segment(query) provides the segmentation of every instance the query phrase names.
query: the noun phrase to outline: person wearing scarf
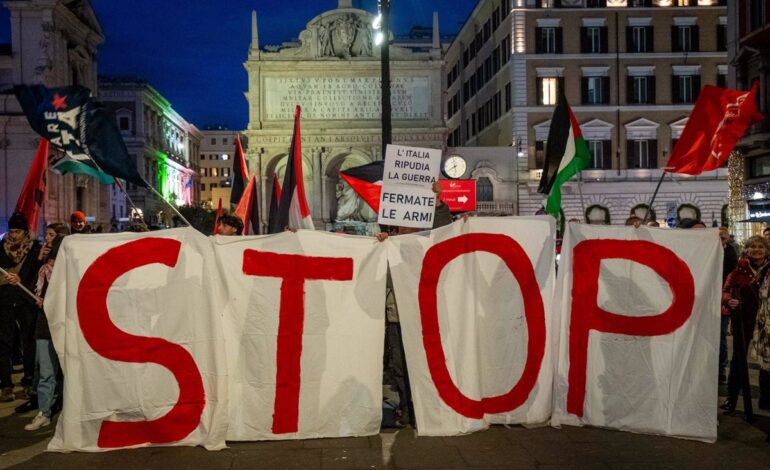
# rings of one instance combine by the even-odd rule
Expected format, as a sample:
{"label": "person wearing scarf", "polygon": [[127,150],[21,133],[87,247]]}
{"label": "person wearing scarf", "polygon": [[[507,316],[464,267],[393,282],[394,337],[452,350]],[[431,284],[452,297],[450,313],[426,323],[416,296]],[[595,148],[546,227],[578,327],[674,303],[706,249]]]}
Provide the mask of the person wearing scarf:
{"label": "person wearing scarf", "polygon": [[769,265],[770,245],[762,236],[753,236],[746,242],[746,255],[740,259],[737,266],[728,276],[723,288],[722,303],[722,314],[730,316],[733,335],[733,351],[728,378],[728,397],[721,407],[729,413],[734,412],[740,392],[744,388],[743,379],[746,373],[748,345],[751,340],[760,304],[768,302],[768,289],[761,290],[760,286],[766,283]]}
{"label": "person wearing scarf", "polygon": [[0,402],[14,401],[12,374],[12,354],[14,333],[18,323],[23,353],[24,373],[21,386],[30,387],[33,382],[35,358],[35,342],[34,338],[36,318],[35,301],[18,287],[20,283],[32,291],[35,286],[38,271],[42,264],[39,258],[40,244],[30,235],[27,219],[22,214],[14,213],[8,221],[8,232],[2,240],[0,248],[0,265],[9,275],[0,275]]}

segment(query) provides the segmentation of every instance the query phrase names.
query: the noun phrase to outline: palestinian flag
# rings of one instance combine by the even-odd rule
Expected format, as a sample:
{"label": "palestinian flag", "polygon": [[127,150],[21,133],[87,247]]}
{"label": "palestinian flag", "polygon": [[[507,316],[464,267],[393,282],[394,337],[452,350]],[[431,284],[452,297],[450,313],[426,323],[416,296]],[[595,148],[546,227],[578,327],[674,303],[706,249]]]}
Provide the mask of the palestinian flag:
{"label": "palestinian flag", "polygon": [[561,205],[561,186],[582,170],[589,167],[591,158],[588,147],[581,134],[580,128],[571,110],[563,93],[560,93],[557,105],[552,116],[547,143],[546,156],[538,191],[539,193],[548,195],[545,207],[546,212],[554,217],[558,218]]}
{"label": "palestinian flag", "polygon": [[379,210],[379,206],[382,183],[384,168],[384,161],[380,160],[368,164],[348,169],[339,173],[340,177],[377,213]]}
{"label": "palestinian flag", "polygon": [[236,135],[235,150],[235,154],[233,160],[231,193],[230,202],[231,206],[237,206],[244,194],[247,185],[249,181],[249,174],[247,164],[246,164],[239,135]]}
{"label": "palestinian flag", "polygon": [[260,232],[259,207],[258,189],[256,181],[256,175],[249,180],[242,197],[234,212],[234,214],[241,218],[244,224],[242,235],[258,235]]}
{"label": "palestinian flag", "polygon": [[51,156],[49,161],[50,169],[56,173],[62,175],[69,173],[78,174],[82,174],[94,177],[100,184],[111,184],[115,182],[115,178],[99,170],[90,159],[80,160],[72,157],[62,152],[58,152]]}
{"label": "palestinian flag", "polygon": [[274,174],[273,179],[273,186],[272,186],[270,203],[268,215],[268,227],[272,226],[277,219],[278,215],[278,208],[279,202],[281,198],[281,187],[277,175]]}
{"label": "palestinian flag", "polygon": [[299,229],[314,229],[312,217],[305,193],[303,175],[301,141],[300,123],[301,107],[297,105],[295,111],[295,118],[294,129],[287,161],[280,201],[278,208],[277,215],[269,228],[269,233],[280,233],[287,227],[294,230]]}

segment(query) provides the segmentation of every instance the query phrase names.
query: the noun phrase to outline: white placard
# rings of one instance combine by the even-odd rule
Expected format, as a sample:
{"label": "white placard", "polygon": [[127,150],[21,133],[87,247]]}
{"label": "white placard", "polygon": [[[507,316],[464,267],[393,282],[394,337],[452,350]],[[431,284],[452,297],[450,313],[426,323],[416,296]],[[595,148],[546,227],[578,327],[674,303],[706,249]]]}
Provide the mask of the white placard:
{"label": "white placard", "polygon": [[432,190],[432,184],[438,180],[441,158],[441,150],[435,149],[395,145],[387,145],[383,176],[383,180],[378,223],[388,225],[418,228],[432,228],[435,209],[435,195]]}

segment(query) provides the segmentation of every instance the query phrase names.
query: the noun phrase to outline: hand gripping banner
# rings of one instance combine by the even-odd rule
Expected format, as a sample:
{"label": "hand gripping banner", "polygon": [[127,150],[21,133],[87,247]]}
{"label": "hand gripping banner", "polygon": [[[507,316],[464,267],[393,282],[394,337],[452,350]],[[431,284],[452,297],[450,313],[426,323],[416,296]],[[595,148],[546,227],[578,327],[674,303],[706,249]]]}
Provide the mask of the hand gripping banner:
{"label": "hand gripping banner", "polygon": [[51,284],[45,300],[45,309],[65,379],[64,408],[48,450],[102,450],[153,445],[202,445],[209,449],[223,449],[227,423],[224,337],[217,312],[224,301],[218,297],[216,266],[210,241],[191,227],[147,234],[75,235],[66,238],[58,255]]}
{"label": "hand gripping banner", "polygon": [[558,335],[560,339],[552,424],[593,425],[629,431],[668,435],[708,441],[716,440],[717,367],[720,315],[722,249],[715,229],[670,230],[652,228],[614,227],[568,224],[559,271],[559,284],[555,312],[559,317]]}
{"label": "hand gripping banner", "polygon": [[472,218],[431,232],[427,235],[401,235],[388,239],[388,255],[398,306],[419,435],[433,436],[465,433],[485,428],[492,423],[537,423],[547,421],[551,411],[552,357],[552,337],[550,331],[550,307],[554,284],[554,226],[551,218]]}
{"label": "hand gripping banner", "polygon": [[384,245],[371,238],[333,235],[327,232],[302,231],[261,237],[215,237],[215,248],[220,265],[220,276],[226,281],[227,299],[223,306],[230,384],[230,423],[227,440],[294,439],[373,435],[379,432],[382,402],[382,359],[383,353],[386,261]]}

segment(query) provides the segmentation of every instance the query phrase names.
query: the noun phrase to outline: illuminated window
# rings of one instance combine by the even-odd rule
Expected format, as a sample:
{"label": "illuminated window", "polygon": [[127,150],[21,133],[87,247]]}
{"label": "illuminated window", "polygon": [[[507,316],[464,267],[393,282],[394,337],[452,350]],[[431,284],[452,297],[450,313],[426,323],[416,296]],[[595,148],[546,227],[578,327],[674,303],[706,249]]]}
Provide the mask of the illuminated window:
{"label": "illuminated window", "polygon": [[558,77],[541,77],[539,87],[540,96],[539,105],[552,106],[556,104],[558,88]]}
{"label": "illuminated window", "polygon": [[215,177],[218,176],[218,169],[216,168],[211,168],[211,176]]}
{"label": "illuminated window", "polygon": [[229,155],[227,154],[222,154],[221,156],[221,160],[229,160]]}

